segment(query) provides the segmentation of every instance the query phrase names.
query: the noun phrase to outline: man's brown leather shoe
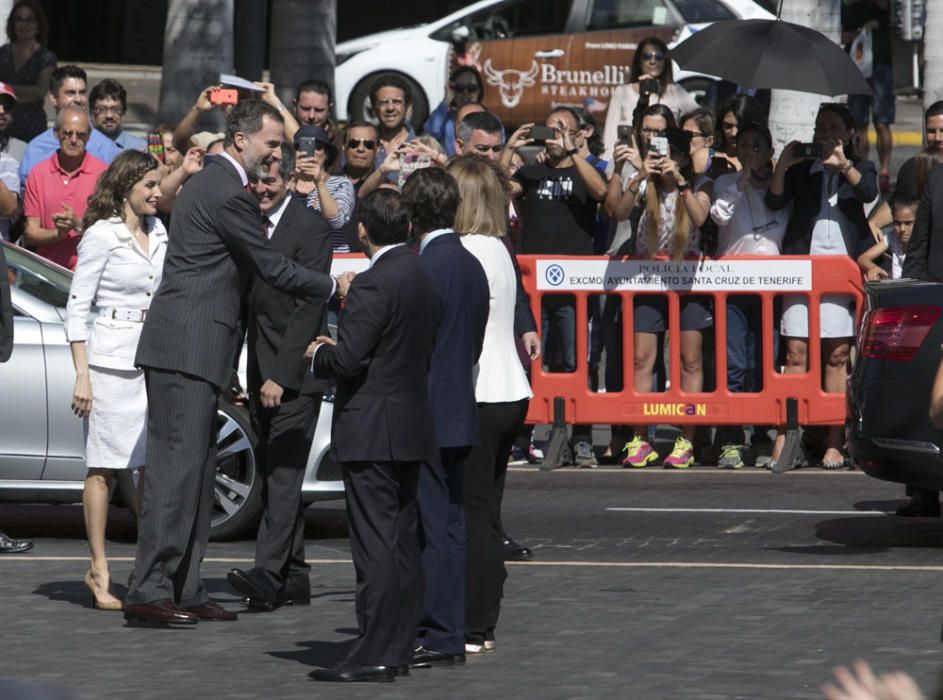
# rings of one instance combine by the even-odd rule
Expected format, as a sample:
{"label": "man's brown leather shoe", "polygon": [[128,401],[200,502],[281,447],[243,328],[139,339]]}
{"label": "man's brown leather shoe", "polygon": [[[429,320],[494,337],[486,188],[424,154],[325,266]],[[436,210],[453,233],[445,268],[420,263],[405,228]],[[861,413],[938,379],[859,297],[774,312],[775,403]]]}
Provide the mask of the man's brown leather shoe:
{"label": "man's brown leather shoe", "polygon": [[182,608],[183,610],[196,616],[201,620],[206,621],[233,621],[237,620],[237,613],[226,609],[211,599],[200,605]]}
{"label": "man's brown leather shoe", "polygon": [[131,625],[190,625],[197,624],[199,620],[198,616],[179,607],[169,598],[141,604],[130,604],[125,606],[124,615],[125,620]]}

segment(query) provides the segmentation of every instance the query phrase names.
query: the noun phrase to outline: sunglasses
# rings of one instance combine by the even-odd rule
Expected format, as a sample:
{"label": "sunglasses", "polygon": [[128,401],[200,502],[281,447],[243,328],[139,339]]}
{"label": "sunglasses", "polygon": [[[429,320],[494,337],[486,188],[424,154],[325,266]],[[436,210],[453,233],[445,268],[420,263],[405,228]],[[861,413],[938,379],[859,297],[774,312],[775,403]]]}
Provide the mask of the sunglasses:
{"label": "sunglasses", "polygon": [[452,86],[453,90],[458,93],[473,93],[478,92],[478,86],[474,84],[456,84]]}
{"label": "sunglasses", "polygon": [[708,137],[709,135],[699,131],[686,130],[683,132],[691,138],[704,137]]}
{"label": "sunglasses", "polygon": [[658,52],[646,52],[642,54],[643,59],[647,61],[655,60],[656,61],[664,61],[665,57],[665,54]]}
{"label": "sunglasses", "polygon": [[362,145],[365,149],[369,150],[373,150],[376,144],[376,141],[372,139],[349,139],[346,146],[350,149],[355,149]]}

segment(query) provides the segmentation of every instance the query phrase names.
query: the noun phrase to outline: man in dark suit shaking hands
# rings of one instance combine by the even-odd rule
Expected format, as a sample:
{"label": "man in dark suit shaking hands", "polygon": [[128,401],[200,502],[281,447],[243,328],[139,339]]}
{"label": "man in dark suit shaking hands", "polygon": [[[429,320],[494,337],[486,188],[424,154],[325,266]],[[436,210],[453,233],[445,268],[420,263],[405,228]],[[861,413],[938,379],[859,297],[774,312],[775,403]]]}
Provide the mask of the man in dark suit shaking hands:
{"label": "man in dark suit shaking hands", "polygon": [[316,680],[340,682],[365,681],[392,681],[398,673],[408,672],[415,632],[422,605],[421,567],[417,528],[416,494],[420,463],[434,459],[438,453],[426,385],[441,308],[435,288],[416,255],[404,245],[409,229],[409,216],[397,192],[379,189],[361,201],[358,234],[363,250],[370,259],[370,268],[353,279],[340,322],[336,346],[323,336],[311,347],[315,375],[337,380],[331,456],[343,465],[352,555],[358,578],[357,605],[361,633],[344,661],[335,667],[311,673]]}
{"label": "man in dark suit shaking hands", "polygon": [[[247,571],[232,569],[227,577],[233,588],[249,598],[250,607],[269,611],[283,604],[310,604],[309,568],[304,555],[304,507],[301,492],[309,452],[326,382],[315,378],[302,357],[308,345],[320,332],[325,321],[326,303],[291,298],[257,276],[249,293],[247,374],[252,425],[259,442],[255,453],[264,479],[262,494],[263,513],[256,542],[255,566]],[[262,211],[265,232],[274,248],[307,269],[330,272],[332,248],[328,224],[299,197],[294,195],[295,148],[283,143],[280,161],[271,165],[267,173],[250,174],[250,187]]]}
{"label": "man in dark suit shaking hands", "polygon": [[452,665],[465,662],[465,530],[463,504],[464,462],[471,448],[481,442],[473,370],[482,349],[489,310],[489,287],[485,271],[474,255],[467,251],[452,228],[460,200],[458,185],[450,174],[436,167],[415,171],[404,186],[404,197],[409,206],[413,237],[420,242],[420,260],[433,282],[443,308],[442,319],[438,327],[428,382],[429,397],[435,421],[438,450],[437,458],[424,464],[420,473],[418,493],[420,539],[425,586],[423,613],[418,627],[413,666]]}
{"label": "man in dark suit shaking hands", "polygon": [[323,302],[331,295],[335,282],[327,275],[302,268],[275,251],[265,238],[258,203],[246,189],[249,174],[280,159],[284,124],[276,109],[252,99],[236,106],[228,116],[224,152],[191,178],[176,199],[161,284],[146,315],[135,362],[144,369],[149,402],[146,471],[133,582],[125,599],[125,617],[130,623],[193,624],[200,620],[234,620],[237,615],[210,601],[198,571],[207,545],[213,501],[216,460],[216,412],[219,390],[228,385],[241,336],[240,317],[245,289],[256,274],[274,287],[295,296]]}

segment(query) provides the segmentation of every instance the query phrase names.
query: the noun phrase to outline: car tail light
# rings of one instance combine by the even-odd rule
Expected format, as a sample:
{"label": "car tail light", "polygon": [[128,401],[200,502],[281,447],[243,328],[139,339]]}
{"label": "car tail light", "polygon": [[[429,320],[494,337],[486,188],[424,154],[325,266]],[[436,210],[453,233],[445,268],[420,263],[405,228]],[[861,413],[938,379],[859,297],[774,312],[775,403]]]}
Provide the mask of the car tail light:
{"label": "car tail light", "polygon": [[861,345],[861,352],[864,357],[875,359],[909,361],[914,357],[940,315],[942,309],[937,306],[913,306],[911,307],[896,307],[877,309],[868,314]]}

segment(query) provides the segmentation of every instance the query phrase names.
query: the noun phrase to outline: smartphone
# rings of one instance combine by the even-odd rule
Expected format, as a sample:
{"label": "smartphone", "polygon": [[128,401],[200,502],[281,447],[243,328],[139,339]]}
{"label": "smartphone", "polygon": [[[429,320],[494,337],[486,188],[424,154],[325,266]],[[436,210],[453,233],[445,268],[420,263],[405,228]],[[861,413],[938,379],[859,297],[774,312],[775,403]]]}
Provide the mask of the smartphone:
{"label": "smartphone", "polygon": [[308,137],[300,137],[297,139],[296,148],[306,156],[313,156],[316,148],[317,140],[315,137],[306,136]]}
{"label": "smartphone", "polygon": [[211,90],[209,97],[211,104],[216,105],[225,105],[229,104],[234,105],[238,103],[238,91],[233,89],[214,88],[216,89]]}
{"label": "smartphone", "polygon": [[645,93],[658,93],[660,85],[658,80],[653,78],[648,78],[640,81],[640,92]]}
{"label": "smartphone", "polygon": [[148,132],[147,137],[147,149],[148,153],[158,159],[161,163],[165,163],[164,148],[162,136],[159,132]]}
{"label": "smartphone", "polygon": [[621,124],[617,126],[617,139],[619,143],[626,145],[631,145],[632,128],[631,125]]}
{"label": "smartphone", "polygon": [[821,143],[799,143],[794,148],[794,153],[797,158],[804,159],[821,159],[823,156],[823,149]]}
{"label": "smartphone", "polygon": [[536,125],[530,128],[529,136],[533,139],[535,143],[542,144],[549,140],[556,138],[556,131],[551,127]]}
{"label": "smartphone", "polygon": [[669,146],[667,138],[663,136],[656,136],[651,138],[648,149],[653,155],[665,156],[669,156]]}
{"label": "smartphone", "polygon": [[410,175],[417,170],[430,167],[431,165],[431,156],[412,153],[408,153],[399,155],[400,167],[398,178],[398,185],[401,190]]}

